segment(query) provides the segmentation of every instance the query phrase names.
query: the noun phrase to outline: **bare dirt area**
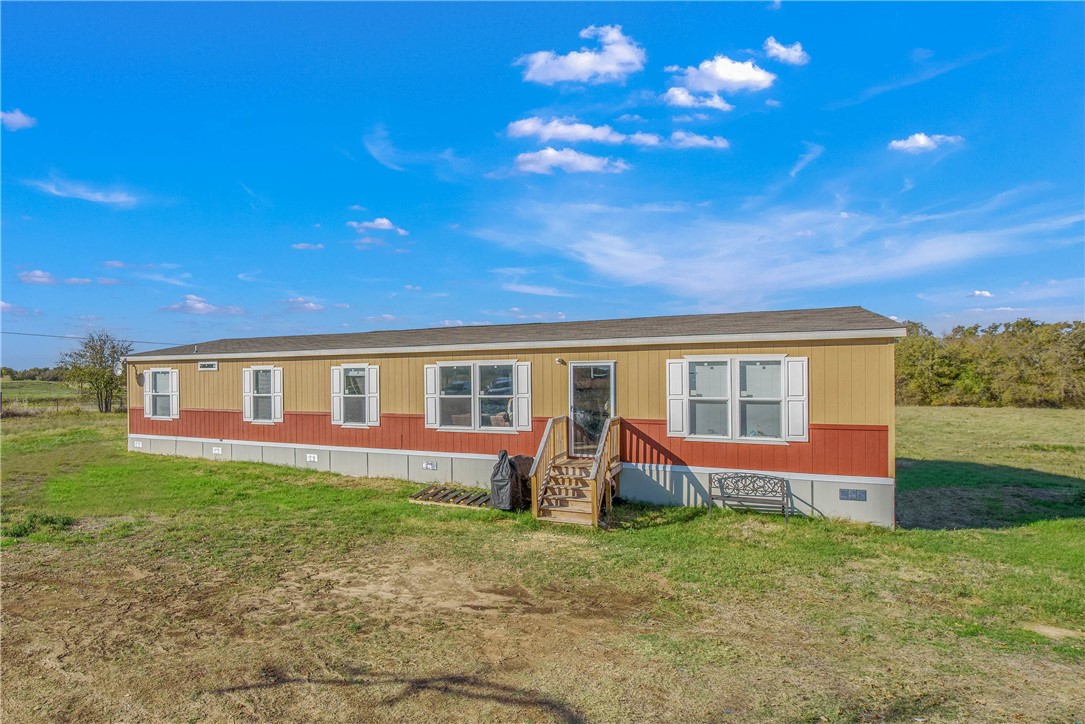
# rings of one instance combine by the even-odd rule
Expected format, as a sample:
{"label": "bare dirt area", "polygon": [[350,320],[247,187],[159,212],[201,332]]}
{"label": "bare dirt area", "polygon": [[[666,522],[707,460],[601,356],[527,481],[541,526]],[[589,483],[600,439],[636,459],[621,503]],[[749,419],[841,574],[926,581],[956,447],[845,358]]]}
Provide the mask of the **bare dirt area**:
{"label": "bare dirt area", "polygon": [[[69,548],[40,545],[5,550],[3,557],[3,712],[5,721],[349,720],[657,721],[801,721],[816,713],[838,721],[1007,720],[1024,712],[1071,711],[1080,688],[1080,666],[979,652],[969,644],[947,639],[933,655],[929,640],[902,646],[855,609],[855,627],[838,628],[810,614],[822,605],[802,581],[769,595],[747,594],[707,600],[651,575],[620,589],[581,579],[533,586],[509,566],[484,566],[399,544],[328,560],[300,560],[263,583],[156,551],[154,541],[128,539]],[[878,599],[868,604],[872,622],[876,612],[902,603]]]}

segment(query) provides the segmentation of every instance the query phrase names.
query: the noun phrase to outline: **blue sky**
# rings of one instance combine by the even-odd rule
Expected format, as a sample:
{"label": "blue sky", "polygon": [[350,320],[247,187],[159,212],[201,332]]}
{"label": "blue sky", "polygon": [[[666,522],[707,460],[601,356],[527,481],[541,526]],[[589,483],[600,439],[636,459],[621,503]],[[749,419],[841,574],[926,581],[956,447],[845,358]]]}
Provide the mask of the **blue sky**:
{"label": "blue sky", "polygon": [[[185,343],[224,337],[850,305],[925,323],[934,330],[1027,317],[1052,321],[1083,318],[1085,178],[1085,4],[836,4],[735,4],[2,4],[2,289],[4,331],[69,335],[102,328],[141,342]],[[70,342],[4,334],[2,363],[17,367],[52,364]]]}

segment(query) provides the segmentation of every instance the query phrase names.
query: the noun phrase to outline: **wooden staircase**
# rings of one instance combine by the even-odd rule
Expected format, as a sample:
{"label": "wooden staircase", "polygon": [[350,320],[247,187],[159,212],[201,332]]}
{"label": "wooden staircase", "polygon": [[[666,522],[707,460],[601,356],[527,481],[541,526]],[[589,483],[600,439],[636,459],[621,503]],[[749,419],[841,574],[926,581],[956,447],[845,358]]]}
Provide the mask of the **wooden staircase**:
{"label": "wooden staircase", "polygon": [[533,502],[532,507],[534,516],[540,520],[597,527],[605,514],[609,513],[612,499],[616,492],[620,463],[618,450],[620,422],[618,418],[610,418],[595,453],[590,457],[574,457],[569,454],[567,418],[562,417],[549,420],[531,473]]}
{"label": "wooden staircase", "polygon": [[591,483],[590,477],[593,458],[572,458],[564,456],[554,458],[550,463],[540,484],[538,502],[538,518],[559,522],[591,526],[595,524],[592,507]]}

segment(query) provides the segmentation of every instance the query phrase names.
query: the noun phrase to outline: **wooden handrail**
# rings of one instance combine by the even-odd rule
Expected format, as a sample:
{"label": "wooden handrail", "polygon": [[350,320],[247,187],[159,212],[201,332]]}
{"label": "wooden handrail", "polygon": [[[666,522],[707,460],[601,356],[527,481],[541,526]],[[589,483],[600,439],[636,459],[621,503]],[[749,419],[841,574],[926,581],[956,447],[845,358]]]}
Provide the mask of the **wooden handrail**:
{"label": "wooden handrail", "polygon": [[610,485],[605,485],[607,476],[610,472],[616,457],[620,457],[620,435],[616,431],[620,431],[620,418],[611,416],[606,422],[604,426],[605,431],[601,437],[595,453],[593,463],[589,477],[591,485],[590,497],[592,509],[593,526],[598,527],[600,518],[599,511],[601,493],[605,498],[606,508],[609,512],[612,501],[612,493]]}
{"label": "wooden handrail", "polygon": [[539,517],[540,477],[545,474],[553,460],[560,455],[568,455],[569,450],[568,417],[563,416],[549,419],[545,428],[534,460],[530,471],[532,504],[532,513],[534,517]]}

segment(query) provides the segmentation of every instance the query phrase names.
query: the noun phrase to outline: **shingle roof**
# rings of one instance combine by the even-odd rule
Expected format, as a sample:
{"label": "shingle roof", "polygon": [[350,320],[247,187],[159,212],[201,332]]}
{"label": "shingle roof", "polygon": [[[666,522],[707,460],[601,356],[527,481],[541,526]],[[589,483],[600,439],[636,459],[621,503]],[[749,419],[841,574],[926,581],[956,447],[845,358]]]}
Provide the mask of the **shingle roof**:
{"label": "shingle roof", "polygon": [[857,306],[802,310],[689,315],[567,322],[449,327],[348,333],[223,339],[132,354],[132,358],[144,357],[260,354],[287,352],[382,349],[420,347],[454,347],[487,345],[495,348],[514,347],[520,343],[538,347],[540,343],[610,340],[735,335],[770,335],[775,338],[792,333],[807,337],[816,333],[876,331],[887,337],[885,330],[901,330],[901,323]]}

